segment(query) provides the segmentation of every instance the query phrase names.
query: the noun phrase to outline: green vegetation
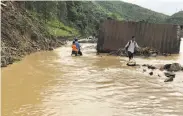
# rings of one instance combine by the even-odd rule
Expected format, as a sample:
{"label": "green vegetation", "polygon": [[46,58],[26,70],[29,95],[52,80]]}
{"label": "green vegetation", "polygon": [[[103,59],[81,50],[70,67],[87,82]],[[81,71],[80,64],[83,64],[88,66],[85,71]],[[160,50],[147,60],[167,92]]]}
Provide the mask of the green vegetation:
{"label": "green vegetation", "polygon": [[114,13],[116,13],[121,16],[124,20],[133,21],[143,21],[141,20],[149,22],[160,23],[164,21],[168,16],[163,14],[152,11],[141,7],[133,4],[123,2],[119,1],[97,1],[98,4],[104,8],[108,10],[107,11]]}
{"label": "green vegetation", "polygon": [[166,19],[167,24],[168,23],[175,24],[179,24],[183,25],[183,11],[180,11],[174,14],[170,17]]}
{"label": "green vegetation", "polygon": [[72,36],[81,35],[85,36],[90,35],[96,35],[98,31],[100,23],[107,19],[123,20],[130,21],[142,21],[154,23],[165,23],[178,24],[182,24],[183,20],[182,15],[183,17],[183,13],[181,12],[172,16],[171,17],[166,15],[149,10],[136,5],[127,3],[120,1],[26,1],[25,4],[25,8],[32,12],[39,14],[37,15],[36,15],[40,21],[42,21],[48,29],[51,34],[57,36]]}
{"label": "green vegetation", "polygon": [[180,11],[172,15],[172,17],[179,17],[183,18],[183,11]]}
{"label": "green vegetation", "polygon": [[49,31],[51,35],[58,36],[75,36],[79,35],[79,33],[76,29],[69,27],[65,25],[60,21],[56,20],[50,20],[52,21],[48,21],[46,25],[48,29],[48,31]]}

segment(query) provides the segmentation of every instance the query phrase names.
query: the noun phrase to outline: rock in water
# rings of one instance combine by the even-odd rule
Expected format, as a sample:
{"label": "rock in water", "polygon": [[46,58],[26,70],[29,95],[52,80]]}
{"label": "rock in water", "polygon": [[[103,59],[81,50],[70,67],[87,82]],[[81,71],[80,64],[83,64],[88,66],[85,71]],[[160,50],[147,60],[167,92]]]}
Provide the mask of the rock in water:
{"label": "rock in water", "polygon": [[156,67],[151,65],[150,66],[149,64],[148,69],[156,69]]}
{"label": "rock in water", "polygon": [[165,64],[163,68],[166,70],[170,70],[169,69],[171,65],[172,64]]}
{"label": "rock in water", "polygon": [[54,50],[54,48],[52,47],[50,47],[49,50],[50,51]]}
{"label": "rock in water", "polygon": [[144,64],[141,66],[145,66],[144,67],[148,66],[148,64]]}
{"label": "rock in water", "polygon": [[143,68],[143,72],[146,72],[148,70],[144,69]]}
{"label": "rock in water", "polygon": [[153,72],[151,72],[148,74],[152,76],[153,74]]}
{"label": "rock in water", "polygon": [[166,72],[164,73],[166,77],[174,77],[175,79],[175,74],[171,72]]}
{"label": "rock in water", "polygon": [[174,77],[169,77],[165,79],[164,82],[169,82],[173,81]]}
{"label": "rock in water", "polygon": [[179,63],[174,63],[172,64],[168,64],[164,65],[164,69],[170,71],[180,71],[182,67],[181,66]]}
{"label": "rock in water", "polygon": [[169,77],[167,78],[166,78],[164,82],[169,82],[173,81],[174,77],[175,79],[175,74],[171,72],[166,72],[164,73],[166,77]]}
{"label": "rock in water", "polygon": [[175,63],[171,64],[171,65],[169,69],[169,71],[180,71],[182,67],[181,66],[179,63]]}

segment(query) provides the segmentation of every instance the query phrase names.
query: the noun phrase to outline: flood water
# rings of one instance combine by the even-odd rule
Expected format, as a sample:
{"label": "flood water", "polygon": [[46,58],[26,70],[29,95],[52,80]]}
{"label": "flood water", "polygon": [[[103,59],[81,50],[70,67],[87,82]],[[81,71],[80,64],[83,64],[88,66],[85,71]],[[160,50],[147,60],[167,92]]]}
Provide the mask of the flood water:
{"label": "flood water", "polygon": [[[127,67],[126,63],[128,59],[124,57],[106,56],[96,56],[95,48],[90,48],[95,44],[83,44],[83,48],[84,56],[80,57],[70,57],[71,50],[70,45],[65,46],[49,52],[39,52],[27,56],[21,61],[2,69],[2,116],[183,116],[183,72],[178,72],[174,81],[169,83],[164,83],[164,79],[163,72],[156,72],[152,77],[148,73],[143,73],[141,67]],[[183,64],[183,58],[181,54],[179,55],[174,55],[170,57],[142,58],[135,58],[136,62],[140,64],[148,63],[149,64],[157,64],[175,62],[179,62]],[[161,77],[157,76],[158,73]]]}

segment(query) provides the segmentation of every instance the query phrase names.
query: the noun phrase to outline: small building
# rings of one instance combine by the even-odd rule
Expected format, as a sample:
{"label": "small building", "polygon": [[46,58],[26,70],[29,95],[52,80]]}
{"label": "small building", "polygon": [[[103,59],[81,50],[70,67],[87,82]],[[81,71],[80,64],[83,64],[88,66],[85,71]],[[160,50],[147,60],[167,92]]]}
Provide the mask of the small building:
{"label": "small building", "polygon": [[98,38],[97,49],[98,52],[108,52],[112,51],[117,50],[120,48],[124,48],[126,44],[132,38],[130,37],[135,36],[137,43],[142,47],[150,47],[158,50],[162,53],[179,53],[181,36],[181,26],[169,24],[158,24],[143,22],[136,22],[120,21],[110,20],[106,20],[105,22],[100,25],[99,36]]}

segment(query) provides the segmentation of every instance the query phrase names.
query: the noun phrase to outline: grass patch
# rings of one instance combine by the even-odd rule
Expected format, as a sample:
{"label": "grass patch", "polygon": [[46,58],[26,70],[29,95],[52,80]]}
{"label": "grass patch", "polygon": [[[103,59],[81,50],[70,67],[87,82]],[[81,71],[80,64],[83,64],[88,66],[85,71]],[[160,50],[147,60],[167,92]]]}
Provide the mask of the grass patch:
{"label": "grass patch", "polygon": [[69,32],[58,28],[51,27],[48,27],[48,30],[51,35],[58,36],[71,36],[74,35]]}
{"label": "grass patch", "polygon": [[79,32],[75,29],[65,25],[61,22],[57,20],[51,20],[53,21],[48,21],[47,26],[50,33],[51,34],[55,36],[75,36],[79,35]]}
{"label": "grass patch", "polygon": [[41,15],[37,13],[32,11],[28,11],[33,19],[34,19],[43,23],[47,29],[50,34],[54,36],[79,36],[79,31],[74,28],[64,25],[63,23],[56,19],[50,21],[46,21],[46,24],[45,21],[41,18],[42,16]]}

